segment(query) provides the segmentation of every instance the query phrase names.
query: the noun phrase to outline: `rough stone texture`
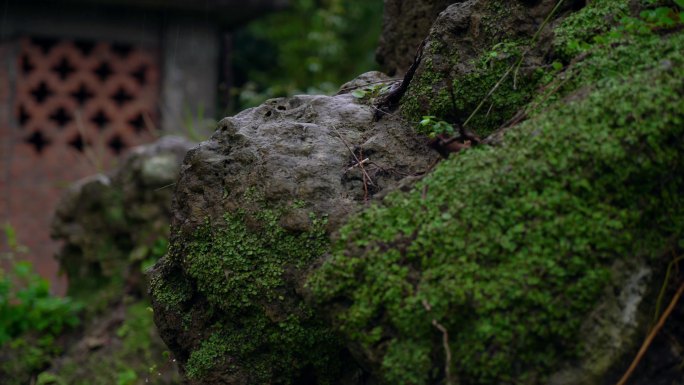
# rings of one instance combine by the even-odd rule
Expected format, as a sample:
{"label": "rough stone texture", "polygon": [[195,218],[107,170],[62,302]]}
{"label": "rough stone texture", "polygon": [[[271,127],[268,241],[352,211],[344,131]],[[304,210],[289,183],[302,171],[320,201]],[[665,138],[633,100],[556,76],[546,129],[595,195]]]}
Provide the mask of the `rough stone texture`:
{"label": "rough stone texture", "polygon": [[64,245],[56,257],[69,281],[69,295],[86,294],[113,281],[120,283],[125,276],[138,291],[146,291],[138,274],[128,275],[132,265],[140,266],[157,240],[168,238],[168,227],[171,215],[171,197],[182,159],[192,143],[178,137],[165,137],[152,144],[135,148],[124,160],[122,165],[109,174],[99,174],[82,180],[74,184],[60,200],[52,225],[52,238],[65,241]]}
{"label": "rough stone texture", "polygon": [[357,89],[362,89],[366,86],[374,86],[379,85],[385,81],[389,81],[389,77],[385,74],[381,72],[377,71],[369,71],[358,76],[354,79],[348,82],[343,84],[338,91],[337,95],[350,93]]}
{"label": "rough stone texture", "polygon": [[423,57],[401,103],[401,111],[408,119],[419,120],[421,114],[430,114],[457,124],[463,124],[478,105],[502,78],[507,69],[515,64],[523,56],[519,69],[509,74],[479,113],[469,124],[470,129],[483,137],[511,117],[526,103],[534,90],[538,74],[534,70],[539,67],[550,50],[553,27],[580,1],[567,1],[553,14],[547,27],[541,31],[537,42],[531,43],[532,38],[557,4],[555,0],[503,2],[492,0],[469,0],[449,5],[438,17],[427,36],[423,52]]}
{"label": "rough stone texture", "polygon": [[402,76],[412,63],[417,50],[421,42],[427,35],[429,30],[438,14],[450,4],[458,2],[451,0],[385,0],[384,4],[385,8],[383,20],[383,29],[376,54],[376,59],[383,71],[392,76]]}
{"label": "rough stone texture", "polygon": [[[283,205],[299,199],[307,203],[305,213],[327,214],[330,218],[329,229],[337,228],[348,214],[358,209],[365,198],[370,198],[377,192],[390,188],[405,176],[423,174],[435,157],[431,150],[413,134],[411,128],[395,120],[387,119],[377,124],[372,122],[372,109],[362,104],[349,94],[334,97],[318,96],[300,96],[270,100],[260,106],[222,120],[212,138],[191,151],[185,159],[175,197],[173,228],[184,233],[193,231],[208,218],[217,219],[243,205],[244,194],[250,190],[260,191],[271,205]],[[295,211],[283,220],[289,229],[307,229],[308,218]],[[364,191],[363,174],[360,167],[354,167],[357,156],[361,160],[367,157],[371,163],[364,168],[372,180]]]}
{"label": "rough stone texture", "polygon": [[[274,100],[223,121],[213,138],[188,154],[177,190],[171,253],[155,266],[153,285],[155,319],[168,346],[176,353],[191,383],[357,384],[378,383],[415,385],[513,383],[558,385],[615,383],[633,357],[653,313],[653,299],[661,285],[664,266],[682,251],[682,200],[681,157],[681,74],[683,66],[681,30],[629,38],[610,46],[593,41],[609,12],[594,12],[608,2],[588,2],[587,41],[598,45],[589,58],[561,62],[564,71],[552,70],[554,30],[580,1],[564,3],[533,45],[530,41],[557,1],[466,1],[452,4],[433,25],[419,69],[401,103],[404,119],[390,114],[371,124],[372,110],[343,92],[335,97],[304,96]],[[435,114],[458,125],[521,56],[520,71],[506,80],[472,128],[484,137],[539,95],[537,74],[547,74],[545,86],[576,70],[578,75],[523,123],[501,133],[497,148],[481,146],[451,156],[414,187],[401,175],[419,174],[429,164],[427,151],[405,126],[417,116]],[[681,383],[682,334],[677,310],[632,380],[637,384]],[[280,240],[308,249],[323,215],[328,215],[325,236],[333,232],[336,243],[319,263],[284,263],[263,267],[264,255],[286,260]],[[334,380],[323,381],[318,375],[329,366],[313,367],[320,350],[295,351],[295,347],[325,345],[318,337],[333,328],[345,339],[331,343],[333,349],[346,345]],[[288,377],[278,377],[259,355],[287,356]],[[288,317],[299,317],[298,332],[310,333],[313,342],[294,337],[284,348],[276,337],[290,339]],[[369,157],[366,170],[382,192],[367,184],[347,146],[361,159]],[[367,196],[377,198],[388,190],[403,190],[353,216]],[[276,225],[283,233],[305,237],[273,238],[273,226],[261,223],[281,206]],[[238,280],[241,274],[255,281],[270,280],[274,270],[279,279],[270,291]],[[371,73],[343,88],[362,86],[382,77]],[[322,315],[311,316],[300,297],[316,302]],[[249,307],[238,309],[230,302],[245,297]],[[416,164],[399,159],[402,151]],[[267,325],[252,330],[254,321]]]}
{"label": "rough stone texture", "polygon": [[[320,320],[303,302],[299,293],[303,274],[310,260],[292,261],[288,252],[267,241],[275,232],[279,240],[308,239],[305,234],[317,231],[315,218],[328,218],[323,230],[325,239],[349,216],[377,194],[392,189],[404,179],[424,174],[437,157],[402,121],[389,119],[374,123],[372,108],[347,93],[336,96],[300,96],[269,100],[262,105],[221,121],[213,137],[190,151],[185,159],[175,194],[171,252],[155,266],[152,288],[155,319],[162,337],[179,360],[182,370],[192,383],[252,384],[256,383],[299,384],[324,383],[320,376],[336,376],[338,369],[317,365],[327,357],[313,357],[318,351],[298,352],[303,347],[288,344],[344,350],[333,342],[321,341]],[[263,269],[265,264],[272,263],[271,271],[277,271],[272,286],[241,280],[234,264],[252,259],[250,270]],[[362,375],[345,361],[346,354],[342,352],[342,359],[333,358],[333,364],[344,368],[337,378],[325,380],[340,384],[363,383]],[[263,225],[262,213],[285,208],[274,225]],[[249,330],[250,344],[235,342],[244,331]],[[272,249],[264,255],[254,244],[261,242]],[[211,250],[236,242],[237,246],[211,254]],[[233,304],[241,297],[252,298],[247,305]],[[283,365],[281,356],[289,356],[292,361]],[[199,243],[208,231],[211,240]],[[305,340],[295,332],[304,328]],[[221,286],[236,283],[226,292]],[[256,281],[269,280],[264,276],[257,276]],[[268,300],[271,295],[283,302]],[[356,160],[366,161],[359,167]],[[297,247],[307,249],[302,242]],[[218,269],[214,278],[212,269]]]}

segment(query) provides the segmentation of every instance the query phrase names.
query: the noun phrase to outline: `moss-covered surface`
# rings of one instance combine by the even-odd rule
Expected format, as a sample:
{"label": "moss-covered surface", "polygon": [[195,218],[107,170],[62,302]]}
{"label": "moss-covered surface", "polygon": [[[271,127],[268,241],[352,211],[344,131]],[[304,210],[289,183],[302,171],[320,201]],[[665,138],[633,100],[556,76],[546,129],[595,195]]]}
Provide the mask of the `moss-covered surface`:
{"label": "moss-covered surface", "polygon": [[588,6],[570,15],[555,29],[554,48],[558,57],[563,59],[568,60],[576,56],[593,43],[593,38],[609,30],[623,17],[630,15],[629,2],[622,0],[605,0],[594,2]]}
{"label": "moss-covered surface", "polygon": [[533,41],[535,30],[514,29],[509,26],[516,23],[516,19],[527,12],[520,3],[491,1],[485,3],[484,9],[476,9],[472,18],[459,22],[472,24],[464,27],[469,32],[446,33],[437,27],[428,39],[423,61],[405,96],[401,101],[401,114],[406,120],[416,123],[425,115],[433,115],[459,125],[467,123],[468,128],[484,138],[507,121],[531,99],[546,70],[541,67],[531,67],[528,62],[532,52],[537,56],[538,41]]}
{"label": "moss-covered surface", "polygon": [[[195,347],[188,355],[183,369],[190,380],[197,383],[210,383],[218,371],[224,378],[234,378],[236,383],[263,384],[298,384],[304,378],[315,379],[316,384],[337,384],[343,364],[340,354],[344,349],[337,338],[295,291],[302,273],[313,261],[327,250],[329,242],[325,228],[326,220],[311,214],[311,231],[293,232],[283,229],[278,222],[285,209],[265,209],[258,210],[239,210],[226,216],[221,223],[207,223],[182,242],[183,253],[173,249],[165,263],[182,263],[187,274],[170,275],[152,282],[152,294],[157,303],[171,312],[188,304],[190,298],[202,297],[202,312],[210,314],[204,317],[205,328]],[[196,308],[185,312],[191,321]]]}
{"label": "moss-covered surface", "polygon": [[[602,45],[594,42],[589,55],[572,68],[573,78],[540,108],[530,110],[532,118],[508,132],[502,146],[471,149],[444,162],[410,192],[388,195],[383,205],[374,206],[354,218],[342,229],[331,258],[308,281],[317,300],[333,312],[333,324],[351,343],[356,345],[385,384],[441,384],[445,377],[445,356],[440,326],[447,330],[451,359],[448,369],[463,384],[538,383],[564,359],[573,358],[579,349],[578,328],[600,298],[604,286],[611,281],[610,268],[616,261],[641,257],[656,263],[659,255],[684,234],[684,145],[681,140],[684,128],[684,33],[676,30],[640,35],[625,34]],[[589,7],[584,14],[593,21],[574,20],[577,25],[601,21]],[[561,36],[584,34],[565,31]],[[555,79],[561,82],[570,69]]]}

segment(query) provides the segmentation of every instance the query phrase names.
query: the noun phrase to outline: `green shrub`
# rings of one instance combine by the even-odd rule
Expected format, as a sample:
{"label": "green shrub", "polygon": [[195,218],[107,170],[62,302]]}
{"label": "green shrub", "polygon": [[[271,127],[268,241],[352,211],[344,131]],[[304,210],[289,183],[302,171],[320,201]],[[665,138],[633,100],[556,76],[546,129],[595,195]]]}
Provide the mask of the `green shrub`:
{"label": "green shrub", "polygon": [[80,322],[79,313],[83,305],[67,297],[56,297],[49,292],[49,282],[34,272],[31,262],[18,260],[19,255],[26,252],[25,248],[18,245],[14,231],[11,226],[5,225],[5,238],[11,250],[1,256],[12,267],[8,270],[0,269],[0,344],[1,358],[6,354],[5,359],[0,359],[0,376],[4,375],[11,379],[10,384],[19,384],[48,364],[51,358],[61,351],[55,340],[63,331],[77,326]]}

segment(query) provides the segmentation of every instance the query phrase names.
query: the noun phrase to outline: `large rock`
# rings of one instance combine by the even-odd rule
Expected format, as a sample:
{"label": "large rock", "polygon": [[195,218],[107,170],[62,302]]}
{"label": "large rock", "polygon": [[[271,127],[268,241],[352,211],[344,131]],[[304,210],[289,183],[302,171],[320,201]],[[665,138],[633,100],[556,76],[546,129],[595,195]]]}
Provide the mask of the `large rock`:
{"label": "large rock", "polygon": [[62,198],[56,210],[52,225],[52,237],[64,241],[64,245],[56,257],[69,281],[68,295],[79,297],[97,293],[98,289],[111,284],[120,287],[128,277],[132,288],[140,292],[145,292],[139,273],[129,274],[129,270],[138,269],[152,253],[152,249],[160,242],[166,243],[171,215],[171,206],[173,187],[177,177],[182,159],[192,143],[179,137],[164,137],[153,144],[134,148],[115,171],[105,174],[98,174],[80,181],[71,186]]}
{"label": "large rock", "polygon": [[154,326],[147,296],[147,281],[143,271],[167,251],[173,187],[178,176],[182,159],[193,143],[179,137],[163,137],[154,143],[134,148],[116,169],[84,179],[71,186],[60,201],[52,226],[52,236],[65,242],[57,257],[69,281],[68,294],[85,305],[78,332],[59,338],[64,342],[63,350],[51,363],[49,368],[38,377],[39,384],[94,384],[125,383],[174,384],[180,381],[175,364],[165,353],[166,349]]}
{"label": "large rock", "polygon": [[[597,385],[616,382],[629,364],[654,315],[659,289],[667,299],[681,282],[662,282],[667,264],[684,251],[684,181],[683,115],[684,35],[678,26],[612,29],[626,16],[639,16],[640,2],[623,0],[587,2],[467,0],[449,5],[432,26],[415,73],[389,95],[400,95],[400,114],[379,114],[380,122],[371,122],[376,110],[365,103],[383,88],[370,85],[373,73],[346,86],[363,88],[361,101],[347,92],[334,97],[306,96],[273,100],[222,122],[213,138],[188,153],[176,191],[171,250],[156,266],[152,286],[156,323],[190,383],[261,384],[377,384],[410,385],[466,384]],[[482,139],[496,131],[496,146],[479,146],[454,154],[413,185],[434,158],[410,128],[426,114],[459,126],[470,120],[467,128]],[[681,383],[682,328],[670,321],[632,379],[637,384]],[[380,203],[364,205],[392,190]]]}
{"label": "large rock", "polygon": [[[430,31],[419,67],[400,103],[402,114],[414,122],[424,115],[437,115],[458,126],[482,104],[469,127],[483,138],[521,111],[517,120],[496,135],[498,146],[469,149],[443,162],[408,193],[397,194],[347,220],[329,257],[311,276],[308,286],[314,299],[331,318],[331,325],[343,335],[354,358],[382,383],[411,385],[462,384],[613,384],[623,375],[653,321],[659,289],[664,286],[669,300],[682,277],[663,283],[665,266],[684,251],[684,146],[684,87],[684,35],[679,27],[636,32],[616,26],[624,16],[638,16],[640,9],[629,1],[594,2],[570,15],[571,1],[551,14],[558,1],[508,2],[473,0],[451,5],[439,17]],[[634,384],[682,383],[682,332],[681,303],[632,378]],[[539,29],[539,40],[534,45],[529,41]]]}
{"label": "large rock", "polygon": [[419,121],[422,115],[434,115],[458,125],[465,125],[481,137],[485,137],[509,119],[521,108],[530,101],[543,74],[539,69],[545,62],[552,45],[553,30],[571,10],[584,2],[575,0],[562,2],[558,8],[556,0],[526,1],[466,0],[449,5],[438,17],[425,40],[422,57],[401,104],[401,112],[408,120]]}
{"label": "large rock", "polygon": [[353,384],[363,382],[364,375],[349,357],[344,346],[319,315],[304,302],[299,294],[304,273],[327,251],[329,236],[352,213],[365,206],[379,194],[395,188],[404,181],[423,175],[436,160],[435,154],[399,119],[384,119],[381,123],[373,122],[373,108],[348,93],[335,96],[300,96],[270,100],[260,106],[222,120],[212,138],[190,151],[186,157],[176,189],[170,252],[155,267],[152,286],[156,322],[163,338],[179,360],[183,372],[191,383],[258,384]]}

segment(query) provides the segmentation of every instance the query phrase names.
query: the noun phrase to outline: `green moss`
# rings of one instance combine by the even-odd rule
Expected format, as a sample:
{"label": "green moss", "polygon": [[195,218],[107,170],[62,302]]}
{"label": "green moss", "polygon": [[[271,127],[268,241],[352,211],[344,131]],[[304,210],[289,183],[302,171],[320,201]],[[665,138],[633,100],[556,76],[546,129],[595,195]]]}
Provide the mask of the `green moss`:
{"label": "green moss", "polygon": [[401,113],[407,120],[417,123],[423,115],[432,115],[462,124],[469,118],[471,113],[476,110],[481,102],[485,100],[484,107],[477,112],[468,123],[468,127],[484,138],[509,119],[530,100],[543,73],[542,71],[511,71],[492,94],[488,96],[489,92],[496,86],[510,68],[515,65],[523,50],[523,42],[516,40],[505,40],[499,43],[494,44],[475,61],[473,70],[449,80],[444,71],[434,70],[428,57],[423,69],[412,82],[406,95],[401,101]]}
{"label": "green moss", "polygon": [[155,301],[168,309],[173,308],[179,308],[181,304],[189,300],[192,295],[192,288],[190,283],[181,273],[176,273],[174,274],[168,274],[162,279],[158,276],[152,276],[150,283],[150,292]]}
{"label": "green moss", "polygon": [[593,43],[593,38],[609,30],[623,17],[629,15],[629,5],[627,1],[621,0],[604,0],[600,1],[592,1],[580,10],[566,17],[563,21],[554,31],[555,35],[554,46],[557,53],[560,57],[568,60],[585,50]]}
{"label": "green moss", "polygon": [[355,216],[342,230],[332,256],[308,283],[321,304],[334,303],[334,324],[352,343],[359,344],[381,378],[388,384],[438,384],[444,380],[442,334],[433,324],[433,319],[448,330],[452,372],[464,383],[483,384],[507,382],[538,383],[563,359],[573,358],[579,349],[578,329],[611,278],[610,267],[618,260],[637,257],[657,258],[671,239],[679,239],[684,232],[684,180],[674,176],[684,175],[684,83],[684,34],[680,32],[664,37],[654,35],[625,40],[616,53],[609,46],[601,47],[577,69],[578,83],[568,83],[582,89],[572,100],[548,105],[547,109],[509,132],[502,147],[485,147],[468,150],[444,162],[409,193],[390,194],[383,203]]}
{"label": "green moss", "polygon": [[[515,44],[510,52],[498,51],[496,46],[481,57],[482,64],[473,72],[454,80],[454,91],[457,111],[464,111],[462,119],[464,121],[475,111],[480,103],[485,99],[485,104],[472,118],[468,124],[469,128],[477,132],[480,136],[485,137],[490,134],[518,112],[531,98],[536,89],[537,83],[543,73],[542,70],[527,74],[518,73],[517,76],[512,70],[496,90],[488,97],[489,93],[506,74],[520,56],[521,52]],[[491,56],[494,52],[498,56]]]}
{"label": "green moss", "polygon": [[[434,70],[431,57],[429,55],[423,62],[423,70],[419,72],[411,82],[408,91],[402,99],[401,104],[401,114],[410,122],[417,125],[423,115],[433,115],[441,117],[445,117],[447,112],[451,113],[451,97],[446,91],[447,78],[446,74]],[[431,43],[427,48],[428,51],[436,51],[444,49],[443,44],[439,44]],[[440,94],[436,97],[435,95],[436,91]]]}
{"label": "green moss", "polygon": [[186,271],[196,284],[198,292],[210,303],[211,312],[220,313],[197,348],[191,352],[185,367],[188,377],[195,380],[201,379],[216,370],[246,377],[249,383],[264,383],[295,384],[302,371],[313,371],[320,384],[332,383],[338,374],[340,343],[311,309],[293,291],[300,273],[327,250],[329,241],[325,229],[326,220],[311,216],[311,231],[297,233],[286,231],[278,223],[284,209],[258,209],[248,213],[243,210],[225,216],[224,224],[205,223],[186,244],[184,255]]}

